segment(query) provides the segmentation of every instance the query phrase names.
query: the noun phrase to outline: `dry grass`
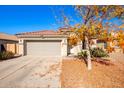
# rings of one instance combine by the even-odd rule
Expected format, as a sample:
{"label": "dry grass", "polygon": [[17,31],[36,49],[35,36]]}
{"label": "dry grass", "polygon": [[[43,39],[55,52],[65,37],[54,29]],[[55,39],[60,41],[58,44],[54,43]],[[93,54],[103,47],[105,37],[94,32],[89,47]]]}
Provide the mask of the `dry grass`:
{"label": "dry grass", "polygon": [[124,86],[124,64],[122,63],[117,62],[112,64],[112,65],[101,64],[98,62],[93,62],[93,69],[90,71],[87,70],[86,64],[82,61],[78,59],[63,59],[62,66],[61,82],[61,86],[63,87],[70,88],[76,87],[76,88],[80,87],[97,88],[123,88]]}

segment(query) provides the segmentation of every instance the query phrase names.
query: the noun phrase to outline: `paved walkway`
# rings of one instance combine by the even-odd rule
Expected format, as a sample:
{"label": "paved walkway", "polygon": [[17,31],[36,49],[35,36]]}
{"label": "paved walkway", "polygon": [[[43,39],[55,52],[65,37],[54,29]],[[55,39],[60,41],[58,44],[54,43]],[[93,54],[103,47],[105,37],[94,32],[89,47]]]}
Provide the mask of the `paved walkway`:
{"label": "paved walkway", "polygon": [[46,87],[44,88],[51,87],[61,87],[60,81],[61,65],[61,58],[59,57],[35,57],[29,56],[26,56],[22,57],[8,60],[6,61],[0,62],[0,87],[14,87],[20,88],[20,87],[24,88],[28,87],[31,88]]}

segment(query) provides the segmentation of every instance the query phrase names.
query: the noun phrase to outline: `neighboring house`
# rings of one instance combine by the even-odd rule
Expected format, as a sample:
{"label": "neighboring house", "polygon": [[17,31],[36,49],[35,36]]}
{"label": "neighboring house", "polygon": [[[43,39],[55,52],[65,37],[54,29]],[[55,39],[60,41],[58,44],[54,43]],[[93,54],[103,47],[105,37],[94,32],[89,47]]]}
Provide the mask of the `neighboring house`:
{"label": "neighboring house", "polygon": [[94,38],[92,39],[93,43],[91,47],[94,48],[99,48],[97,47],[104,49],[108,48],[107,47],[107,42],[103,40],[99,40],[99,39]]}
{"label": "neighboring house", "polygon": [[103,40],[96,40],[97,47],[104,49],[108,48],[107,47],[107,42]]}
{"label": "neighboring house", "polygon": [[12,35],[4,34],[5,33],[0,33],[0,52],[3,51],[10,51],[16,54],[18,54],[18,38],[16,36]]}
{"label": "neighboring house", "polygon": [[19,39],[19,54],[24,55],[42,56],[67,56],[67,36],[62,34],[61,33],[49,30],[43,30],[45,31],[29,32],[16,34],[16,35]]}
{"label": "neighboring house", "polygon": [[[97,47],[101,48],[105,50],[107,49],[107,42],[104,40],[93,39],[95,43],[92,45],[92,48]],[[113,45],[111,41],[110,44],[110,46],[115,50],[111,52],[116,52],[123,53],[124,49],[123,49],[118,46]]]}

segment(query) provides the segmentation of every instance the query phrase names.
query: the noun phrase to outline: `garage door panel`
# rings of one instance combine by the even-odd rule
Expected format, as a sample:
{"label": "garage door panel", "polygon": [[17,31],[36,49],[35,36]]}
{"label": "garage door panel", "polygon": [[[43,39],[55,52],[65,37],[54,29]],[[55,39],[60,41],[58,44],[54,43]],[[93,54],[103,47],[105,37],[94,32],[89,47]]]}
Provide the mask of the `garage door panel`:
{"label": "garage door panel", "polygon": [[38,56],[36,55],[43,56],[61,56],[61,42],[60,41],[58,42],[53,41],[49,42],[51,41],[47,42],[49,41],[45,42],[39,41],[37,42],[27,42],[27,55],[34,55]]}

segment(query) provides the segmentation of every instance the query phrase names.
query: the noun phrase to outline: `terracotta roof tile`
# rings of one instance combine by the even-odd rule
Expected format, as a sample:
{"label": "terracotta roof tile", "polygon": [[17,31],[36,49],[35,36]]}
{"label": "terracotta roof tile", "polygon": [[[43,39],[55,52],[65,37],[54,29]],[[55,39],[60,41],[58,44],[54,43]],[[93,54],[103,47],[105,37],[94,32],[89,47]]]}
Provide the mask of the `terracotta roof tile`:
{"label": "terracotta roof tile", "polygon": [[16,35],[59,35],[61,33],[51,30],[45,30],[41,31],[30,32],[20,33]]}
{"label": "terracotta roof tile", "polygon": [[59,28],[58,31],[63,32],[73,31],[71,30],[74,28],[70,27],[61,27],[63,28]]}

